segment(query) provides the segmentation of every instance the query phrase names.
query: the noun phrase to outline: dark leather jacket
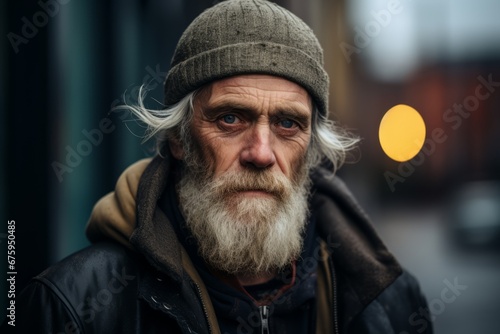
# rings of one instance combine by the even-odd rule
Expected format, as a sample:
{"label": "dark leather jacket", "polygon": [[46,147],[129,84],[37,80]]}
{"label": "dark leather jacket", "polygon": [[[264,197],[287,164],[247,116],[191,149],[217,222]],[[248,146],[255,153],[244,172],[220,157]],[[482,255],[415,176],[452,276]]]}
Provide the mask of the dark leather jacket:
{"label": "dark leather jacket", "polygon": [[[217,319],[207,291],[185,250],[177,239],[168,220],[156,204],[165,186],[169,169],[169,162],[158,157],[151,162],[144,162],[125,173],[118,182],[115,193],[110,194],[104,208],[108,214],[93,214],[87,235],[95,244],[63,260],[33,279],[16,300],[16,330],[23,333],[218,333]],[[319,169],[312,175],[314,186],[311,207],[318,218],[318,232],[324,241],[316,259],[319,263],[317,295],[318,300],[317,333],[348,333],[353,334],[376,333],[392,334],[413,333],[432,333],[432,325],[423,318],[414,316],[426,303],[414,278],[402,270],[377,236],[366,216],[340,180],[331,177],[326,170]],[[127,205],[135,207],[137,202],[137,224],[134,216],[127,215]],[[2,330],[14,329],[5,322]],[[123,189],[124,185],[130,191],[129,197]],[[123,225],[122,217],[132,225]],[[248,333],[250,329],[246,326],[241,333]],[[117,211],[110,215],[109,211],[114,207]],[[95,211],[103,207],[96,206]]]}

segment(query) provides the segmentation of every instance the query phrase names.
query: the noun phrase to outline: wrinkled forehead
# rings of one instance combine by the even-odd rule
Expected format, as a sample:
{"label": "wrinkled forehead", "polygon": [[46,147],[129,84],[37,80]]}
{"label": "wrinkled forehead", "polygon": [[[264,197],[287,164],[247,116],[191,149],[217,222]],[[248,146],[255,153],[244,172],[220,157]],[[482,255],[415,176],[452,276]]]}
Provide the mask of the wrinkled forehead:
{"label": "wrinkled forehead", "polygon": [[250,74],[246,75],[238,75],[214,81],[202,87],[197,93],[195,98],[195,102],[204,106],[230,105],[232,103],[237,106],[252,108],[252,106],[258,107],[261,104],[270,104],[277,107],[296,109],[310,115],[313,113],[313,99],[306,89],[299,85],[291,81],[281,77],[262,74]]}

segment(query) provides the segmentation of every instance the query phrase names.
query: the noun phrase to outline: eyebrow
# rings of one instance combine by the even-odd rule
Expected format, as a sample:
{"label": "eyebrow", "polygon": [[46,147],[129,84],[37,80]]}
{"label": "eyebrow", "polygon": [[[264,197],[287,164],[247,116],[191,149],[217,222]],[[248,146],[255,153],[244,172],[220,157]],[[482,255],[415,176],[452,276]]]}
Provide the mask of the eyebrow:
{"label": "eyebrow", "polygon": [[[208,116],[214,116],[212,115],[228,112],[240,112],[254,114],[258,114],[257,109],[253,107],[243,103],[235,102],[231,101],[227,101],[213,106],[208,106],[202,109],[204,114]],[[270,118],[277,117],[289,117],[305,125],[309,125],[311,121],[312,117],[312,109],[310,115],[301,108],[289,107],[280,107],[270,113]]]}
{"label": "eyebrow", "polygon": [[247,105],[242,104],[238,103],[228,102],[224,102],[216,105],[203,107],[202,109],[204,113],[213,114],[217,114],[221,113],[234,111],[249,112],[255,112],[254,108],[252,108]]}

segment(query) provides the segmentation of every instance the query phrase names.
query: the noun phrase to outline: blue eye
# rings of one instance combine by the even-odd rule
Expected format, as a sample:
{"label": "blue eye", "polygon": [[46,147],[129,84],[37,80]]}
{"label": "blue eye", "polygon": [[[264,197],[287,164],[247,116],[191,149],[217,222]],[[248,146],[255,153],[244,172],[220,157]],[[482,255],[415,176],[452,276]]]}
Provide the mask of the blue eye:
{"label": "blue eye", "polygon": [[237,119],[235,115],[234,115],[228,114],[230,115],[226,115],[222,117],[223,121],[226,123],[231,124],[235,123]]}
{"label": "blue eye", "polygon": [[287,119],[280,121],[280,125],[285,128],[292,128],[295,124],[295,122],[291,120]]}

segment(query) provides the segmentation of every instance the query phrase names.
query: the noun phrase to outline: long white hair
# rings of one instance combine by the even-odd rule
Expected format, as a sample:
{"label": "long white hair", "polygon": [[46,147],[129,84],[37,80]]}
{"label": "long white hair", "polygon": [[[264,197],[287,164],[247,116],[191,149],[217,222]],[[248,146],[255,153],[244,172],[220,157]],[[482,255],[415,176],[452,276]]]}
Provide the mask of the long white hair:
{"label": "long white hair", "polygon": [[[115,108],[129,111],[148,127],[144,136],[144,142],[156,136],[157,142],[156,150],[158,154],[163,155],[167,154],[168,146],[169,141],[174,139],[181,142],[186,142],[190,135],[189,130],[189,125],[192,119],[194,99],[201,89],[196,90],[188,94],[176,104],[172,105],[160,110],[149,109],[145,107],[144,102],[147,94],[147,90],[143,85],[139,90],[138,102],[134,105],[130,104],[121,105]],[[345,162],[348,152],[354,148],[360,139],[351,134],[346,130],[336,125],[334,121],[327,118],[327,116],[319,114],[318,110],[313,110],[312,125],[312,132],[308,165],[315,166],[326,160],[331,162],[334,173]]]}

